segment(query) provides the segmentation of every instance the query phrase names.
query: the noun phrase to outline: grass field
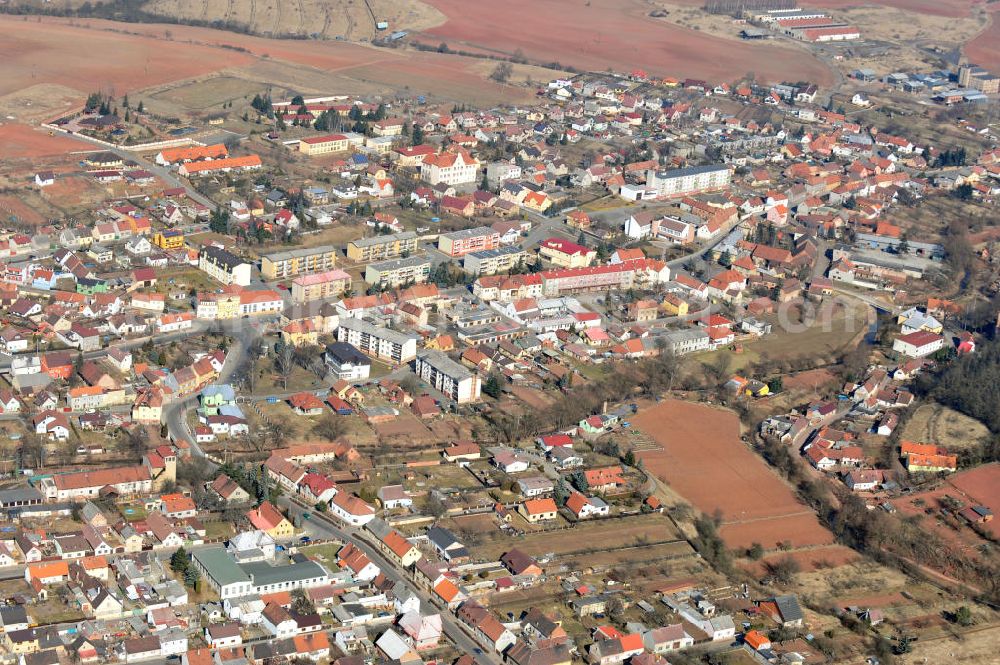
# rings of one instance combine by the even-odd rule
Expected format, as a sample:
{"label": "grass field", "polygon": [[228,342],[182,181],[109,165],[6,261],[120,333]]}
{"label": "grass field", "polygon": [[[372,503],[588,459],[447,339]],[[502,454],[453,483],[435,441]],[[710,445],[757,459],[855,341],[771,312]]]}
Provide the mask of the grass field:
{"label": "grass field", "polygon": [[337,553],[343,545],[335,542],[333,543],[327,543],[320,545],[312,545],[298,548],[300,553],[319,559],[325,565],[333,571],[337,569],[336,563],[337,559]]}
{"label": "grass field", "polygon": [[[475,548],[478,556],[487,559],[497,558],[513,546],[535,556],[552,553],[562,557],[581,557],[585,561],[593,555],[599,555],[601,548],[618,548],[626,546],[637,546],[680,538],[669,519],[659,513],[620,519],[583,522],[572,528],[554,532],[538,532],[515,538],[506,536],[498,537]],[[613,557],[626,561],[632,556],[619,553]]]}
{"label": "grass field", "polygon": [[[191,110],[202,110],[231,101],[237,102],[244,98],[248,100],[260,92],[260,84],[244,79],[226,75],[221,75],[214,77],[193,81],[174,87],[167,88],[151,95],[152,99],[173,104]],[[276,96],[280,94],[280,88],[271,92]]]}
{"label": "grass field", "polygon": [[937,403],[921,405],[909,419],[902,434],[902,439],[937,444],[955,451],[975,446],[989,437],[989,430],[980,422]]}

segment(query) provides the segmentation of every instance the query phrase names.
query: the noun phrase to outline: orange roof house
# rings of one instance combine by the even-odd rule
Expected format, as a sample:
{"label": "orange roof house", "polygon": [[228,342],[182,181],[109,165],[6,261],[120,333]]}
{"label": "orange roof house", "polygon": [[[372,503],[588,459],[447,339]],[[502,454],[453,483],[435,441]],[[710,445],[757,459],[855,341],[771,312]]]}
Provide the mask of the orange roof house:
{"label": "orange roof house", "polygon": [[552,498],[526,499],[519,508],[524,517],[530,522],[534,522],[542,520],[555,519],[558,513],[558,508]]}
{"label": "orange roof house", "polygon": [[322,412],[324,405],[322,400],[312,393],[306,392],[302,392],[293,395],[289,398],[289,402],[293,410],[301,415],[308,415]]}
{"label": "orange roof house", "polygon": [[446,578],[439,581],[437,585],[434,588],[434,592],[447,603],[450,604],[458,601],[461,591],[455,584]]}
{"label": "orange roof house", "polygon": [[277,538],[290,536],[294,533],[294,529],[289,521],[268,501],[265,501],[255,509],[248,510],[246,514],[253,527],[267,533],[273,537]]}
{"label": "orange roof house", "polygon": [[219,159],[228,157],[228,151],[225,145],[221,144],[216,144],[212,145],[164,149],[157,156],[157,161],[161,163],[170,163],[185,162],[209,159]]}
{"label": "orange roof house", "polygon": [[770,648],[771,644],[769,638],[764,634],[756,630],[751,630],[744,634],[743,639],[744,643],[757,651]]}
{"label": "orange roof house", "polygon": [[181,175],[190,175],[220,171],[226,171],[237,169],[258,168],[262,166],[262,159],[257,155],[246,156],[229,158],[198,162],[192,162],[183,164],[177,172]]}
{"label": "orange roof house", "polygon": [[178,493],[174,493],[161,496],[161,501],[163,508],[163,512],[168,515],[196,511],[196,506],[194,502],[191,498]]}
{"label": "orange roof house", "polygon": [[401,534],[398,531],[392,530],[382,539],[382,543],[388,551],[392,553],[393,557],[407,566],[413,563],[420,558],[420,552]]}
{"label": "orange roof house", "polygon": [[50,583],[60,581],[68,575],[68,561],[64,560],[58,561],[33,563],[28,565],[25,570],[25,581],[30,582],[33,580],[37,580],[42,583]]}
{"label": "orange roof house", "polygon": [[948,450],[934,444],[930,444],[907,441],[901,441],[901,456],[906,457],[912,454],[927,455],[944,455],[948,454]]}
{"label": "orange roof house", "polygon": [[617,487],[626,483],[623,474],[623,469],[619,466],[612,466],[595,469],[589,469],[584,472],[585,477],[589,487],[597,489]]}

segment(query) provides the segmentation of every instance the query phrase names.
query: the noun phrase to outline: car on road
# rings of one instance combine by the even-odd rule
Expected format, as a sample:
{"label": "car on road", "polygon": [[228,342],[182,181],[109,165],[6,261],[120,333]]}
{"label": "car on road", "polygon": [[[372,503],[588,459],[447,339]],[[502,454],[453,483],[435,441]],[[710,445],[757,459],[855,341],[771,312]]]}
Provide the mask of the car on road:
{"label": "car on road", "polygon": [[312,517],[311,513],[307,512],[303,512],[302,514],[302,518],[306,520],[312,519],[310,518]]}
{"label": "car on road", "polygon": [[303,536],[299,539],[301,543],[307,543],[311,542],[311,538],[308,536]]}

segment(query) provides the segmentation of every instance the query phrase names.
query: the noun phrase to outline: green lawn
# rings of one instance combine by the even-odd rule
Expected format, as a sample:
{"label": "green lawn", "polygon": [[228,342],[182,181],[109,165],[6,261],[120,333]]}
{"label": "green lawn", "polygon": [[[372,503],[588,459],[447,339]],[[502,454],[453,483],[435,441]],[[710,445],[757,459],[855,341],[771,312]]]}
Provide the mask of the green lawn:
{"label": "green lawn", "polygon": [[126,504],[118,507],[118,508],[126,522],[134,522],[144,520],[147,516],[147,512],[142,506],[135,504]]}
{"label": "green lawn", "polygon": [[337,558],[337,553],[342,546],[338,543],[328,543],[320,545],[312,545],[299,548],[300,552],[308,556],[317,558],[333,572],[339,569],[336,564]]}
{"label": "green lawn", "polygon": [[227,538],[233,534],[233,526],[231,523],[222,521],[205,522],[206,534],[206,540],[224,539]]}

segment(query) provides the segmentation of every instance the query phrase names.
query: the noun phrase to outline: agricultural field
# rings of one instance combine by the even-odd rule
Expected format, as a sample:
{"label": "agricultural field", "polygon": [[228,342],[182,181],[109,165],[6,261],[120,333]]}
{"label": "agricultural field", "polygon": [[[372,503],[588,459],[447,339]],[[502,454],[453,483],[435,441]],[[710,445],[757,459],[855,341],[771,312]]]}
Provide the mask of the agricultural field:
{"label": "agricultural field", "polygon": [[955,451],[974,447],[991,436],[989,431],[982,423],[938,403],[920,405],[907,422],[901,437],[904,440],[936,444]]}
{"label": "agricultural field", "polygon": [[989,26],[967,44],[964,51],[970,60],[992,70],[1000,69],[1000,17],[998,13],[1000,8],[994,3],[990,13],[991,20]]}
{"label": "agricultural field", "polygon": [[660,449],[643,450],[637,453],[648,471],[704,514],[721,513],[720,534],[731,548],[745,548],[756,542],[764,546],[765,550],[809,548],[800,557],[810,563],[827,559],[839,562],[846,556],[837,550],[823,551],[834,542],[832,534],[820,524],[815,514],[795,497],[790,488],[740,438],[740,424],[735,414],[704,405],[674,400],[667,400],[655,405],[645,405],[632,420],[633,425],[658,444]]}
{"label": "agricultural field", "polygon": [[[307,94],[399,95],[401,91],[478,105],[533,98],[533,89],[490,82],[481,60],[454,55],[382,49],[339,41],[311,41],[270,39],[212,29],[178,25],[128,24],[127,32],[114,22],[93,19],[84,23],[49,17],[0,16],[0,28],[8,36],[0,46],[4,67],[0,73],[0,107],[23,112],[33,121],[56,118],[82,103],[88,94],[98,89],[119,96],[127,92],[137,99],[150,94],[153,110],[167,112],[185,110],[182,104],[191,104],[190,112],[222,111],[221,104],[277,83]],[[207,81],[224,71],[226,79],[216,93],[211,82],[187,88],[177,82]],[[30,108],[21,101],[27,93],[31,96]],[[88,58],[75,57],[81,50],[90,54]],[[32,89],[44,80],[44,88]],[[165,92],[176,87],[177,93]]]}
{"label": "agricultural field", "polygon": [[75,151],[86,151],[92,149],[92,145],[61,134],[53,135],[43,130],[38,130],[23,124],[14,123],[0,124],[0,142],[5,147],[3,156],[5,160],[28,158],[34,159],[62,155]]}
{"label": "agricultural field", "polygon": [[[249,80],[226,75],[221,75],[182,83],[178,85],[167,87],[150,95],[149,100],[173,105],[179,108],[195,111],[201,111],[231,101],[246,100],[247,104],[252,97],[260,92],[260,85]],[[278,96],[284,92],[279,89],[274,89],[271,94]]]}
{"label": "agricultural field", "polygon": [[[651,8],[638,0],[615,1],[611,0],[560,0],[543,4],[514,0],[499,6],[488,3],[469,3],[462,0],[428,0],[431,5],[448,17],[447,21],[422,33],[428,43],[446,42],[453,48],[511,55],[520,50],[530,59],[601,71],[608,67],[627,72],[640,67],[654,74],[727,80],[752,72],[762,81],[809,80],[825,84],[833,81],[830,69],[805,49],[795,45],[749,44],[706,34],[648,17]],[[502,29],[505,23],[516,23],[519,29]],[[518,18],[531,15],[532,20],[521,22]]]}
{"label": "agricultural field", "polygon": [[[952,502],[957,502],[963,507],[982,505],[990,509],[995,515],[1000,509],[1000,463],[993,463],[954,474],[932,489],[894,499],[892,503],[901,514],[917,521],[921,528],[940,538],[943,543],[970,558],[995,558],[995,551],[982,548],[984,540],[965,519],[950,513],[946,514],[942,509]],[[996,533],[996,523],[992,521],[975,526],[987,533]]]}

